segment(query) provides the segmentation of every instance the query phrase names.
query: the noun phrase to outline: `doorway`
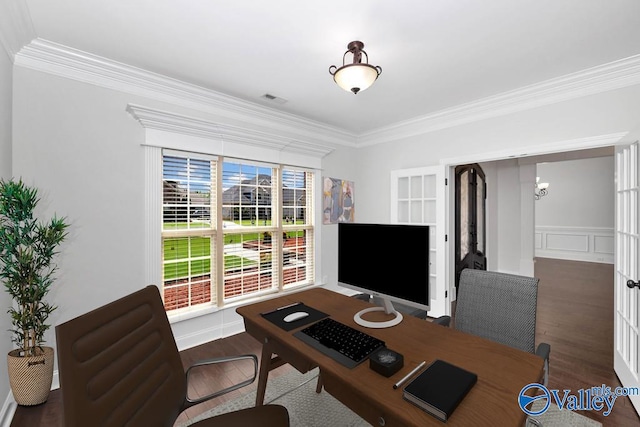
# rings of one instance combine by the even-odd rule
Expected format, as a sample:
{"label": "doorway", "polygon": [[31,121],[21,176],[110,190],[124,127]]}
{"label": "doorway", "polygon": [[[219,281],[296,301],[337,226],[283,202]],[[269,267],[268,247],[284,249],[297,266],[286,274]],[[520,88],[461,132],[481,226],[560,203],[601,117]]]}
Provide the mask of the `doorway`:
{"label": "doorway", "polygon": [[[567,203],[576,205],[575,198],[582,197],[597,205],[613,205],[614,199],[605,199],[598,196],[593,184],[585,185],[581,183],[582,188],[569,188],[565,190],[561,184],[563,180],[567,181],[572,180],[584,183],[584,175],[576,174],[580,168],[570,168],[566,166],[566,161],[579,160],[587,160],[586,164],[595,157],[613,157],[614,145],[580,150],[571,150],[555,153],[533,155],[515,158],[511,157],[494,159],[463,159],[469,161],[477,160],[481,161],[488,180],[489,191],[487,203],[489,211],[487,221],[488,226],[487,235],[489,242],[487,268],[502,271],[519,273],[517,259],[512,259],[506,268],[497,261],[498,257],[502,258],[505,254],[505,250],[497,250],[493,244],[497,237],[495,230],[497,223],[502,227],[505,221],[509,222],[508,230],[512,230],[523,216],[528,219],[526,208],[524,214],[519,213],[509,217],[511,207],[522,208],[519,198],[531,197],[531,205],[535,210],[560,198],[565,198]],[[596,260],[570,261],[556,260],[549,256],[539,263],[534,263],[537,272],[543,271],[547,295],[543,295],[545,299],[544,309],[538,320],[543,326],[540,334],[547,334],[550,323],[548,319],[560,319],[566,315],[567,309],[561,304],[550,304],[545,301],[576,301],[577,296],[584,297],[585,286],[568,286],[565,296],[558,297],[556,284],[558,280],[575,277],[569,271],[568,265],[577,265],[579,273],[584,273],[582,262],[592,262]],[[604,328],[606,322],[608,328],[605,334],[607,341],[606,347],[613,353],[613,329],[612,302],[607,305],[599,298],[598,303],[610,309],[594,315],[593,306],[587,302],[583,304],[573,303],[571,316],[586,316],[590,318],[601,319],[600,315],[605,316],[610,322],[595,321],[600,331]],[[534,202],[534,181],[523,183],[517,179],[523,177],[514,170],[522,166],[529,167],[533,164],[535,168],[531,177],[526,176],[527,180],[535,180],[536,175],[535,170],[544,163],[551,163],[546,165],[542,174],[537,174],[545,181],[550,181],[550,194]],[[556,370],[560,377],[555,376],[554,387],[577,389],[593,384],[602,384],[595,380],[592,372],[584,376],[588,381],[581,383],[575,383],[576,378],[561,377],[562,370]],[[565,357],[583,361],[584,349],[576,345],[561,344],[559,349]],[[598,176],[597,184],[607,185],[611,186],[615,176],[612,171],[603,176],[600,169],[597,174],[593,168],[591,174]],[[532,214],[534,218],[529,237],[531,241],[535,241],[534,256],[539,242],[535,232],[535,225],[537,220],[544,219],[547,224],[544,214],[541,218],[539,214]],[[618,385],[612,380],[617,377],[611,361],[599,375],[608,375],[613,379],[602,382],[608,385]],[[451,232],[457,231],[457,224],[454,230],[454,216],[453,211],[457,210],[453,203],[456,197],[453,186],[450,190],[450,201],[449,206],[452,211],[450,216]],[[586,228],[585,224],[581,222],[563,222],[562,232],[566,226],[577,228]],[[612,277],[605,273],[606,280],[598,280],[590,276],[588,280],[595,280],[596,285],[614,281]],[[452,183],[457,175],[457,167],[451,164],[449,173]],[[588,240],[589,245],[593,244],[600,245],[602,230],[597,229],[598,241]],[[549,268],[549,260],[560,266],[552,271],[544,270]],[[565,175],[560,176],[556,175],[550,176],[549,173],[556,168]],[[569,213],[576,221],[583,218],[584,214]],[[588,343],[593,335],[585,334],[579,336]],[[574,248],[570,246],[562,248],[566,251],[572,248],[586,253],[582,247]],[[453,262],[449,264],[449,276],[455,272]],[[613,289],[609,287],[610,291],[606,297],[613,299]],[[451,248],[450,260],[459,260],[457,256],[453,258],[453,248]],[[632,409],[621,413],[635,415]],[[553,245],[556,250],[559,242],[556,238]],[[527,245],[529,245],[529,241],[520,236]],[[554,227],[559,230],[559,224],[553,223]],[[509,168],[509,174],[505,174],[505,168]],[[502,187],[506,187],[507,193],[503,192]],[[605,214],[599,208],[599,215]],[[562,322],[571,320],[573,323],[576,319],[572,318]],[[581,207],[584,212],[589,207]],[[607,217],[614,216],[613,211]],[[553,294],[549,297],[549,288]],[[507,256],[512,255],[507,249]],[[498,204],[501,209],[496,211]],[[620,406],[626,405],[620,401]],[[522,221],[518,227],[522,227]],[[516,245],[522,245],[521,241]],[[582,195],[583,190],[587,193]],[[525,222],[528,229],[529,224]],[[599,263],[594,265],[600,267]]]}

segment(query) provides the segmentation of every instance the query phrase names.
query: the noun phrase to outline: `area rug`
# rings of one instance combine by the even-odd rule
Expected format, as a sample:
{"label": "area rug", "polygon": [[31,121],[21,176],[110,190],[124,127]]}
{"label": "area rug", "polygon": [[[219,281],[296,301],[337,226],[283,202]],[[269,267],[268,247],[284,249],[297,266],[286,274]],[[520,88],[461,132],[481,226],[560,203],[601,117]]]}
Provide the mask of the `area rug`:
{"label": "area rug", "polygon": [[[291,427],[370,427],[371,425],[325,391],[318,394],[315,390],[319,370],[315,369],[305,374],[301,374],[295,371],[268,380],[265,396],[265,403],[273,403],[285,406],[289,412]],[[597,427],[602,425],[577,413],[566,410],[559,410],[556,405],[552,405],[543,415],[535,418],[545,427]],[[178,427],[186,427],[202,419],[228,412],[254,406],[255,402],[255,390],[219,406],[195,417]],[[526,424],[533,426],[537,424]]]}

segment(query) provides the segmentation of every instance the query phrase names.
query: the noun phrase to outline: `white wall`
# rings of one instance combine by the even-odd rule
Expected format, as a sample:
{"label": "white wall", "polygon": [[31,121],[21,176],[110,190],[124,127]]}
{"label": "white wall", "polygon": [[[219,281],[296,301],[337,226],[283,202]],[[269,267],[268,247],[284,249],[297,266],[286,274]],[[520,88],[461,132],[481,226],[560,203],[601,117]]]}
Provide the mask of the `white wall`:
{"label": "white wall", "polygon": [[549,193],[536,202],[536,226],[552,226],[597,227],[614,228],[614,156],[555,162],[537,164],[537,174],[542,182],[550,182]]}
{"label": "white wall", "polygon": [[522,259],[525,255],[522,251],[522,235],[530,226],[530,233],[533,233],[533,211],[529,215],[522,211],[521,176],[521,166],[517,159],[507,159],[503,160],[479,163],[485,174],[487,188],[486,211],[486,241],[487,270],[499,271],[518,274],[524,274],[521,270]]}
{"label": "white wall", "polygon": [[535,202],[536,228],[536,256],[586,261],[614,263],[614,204],[615,200],[614,165],[614,156],[591,158],[537,164],[537,174],[542,182],[550,182],[549,194]]}
{"label": "white wall", "polygon": [[11,144],[11,128],[12,116],[11,112],[12,96],[12,61],[8,52],[3,49],[0,44],[0,178],[11,178],[11,161],[12,157]]}
{"label": "white wall", "polygon": [[[354,218],[355,222],[370,222],[368,213],[360,208],[360,201],[366,191],[365,185],[361,182],[357,181],[358,175],[358,150],[351,148],[346,148],[335,151],[324,158],[322,173],[323,177],[328,177],[358,182],[354,186]],[[331,289],[345,291],[345,288],[337,287],[337,236],[338,238],[337,224],[317,224],[318,228],[321,232],[322,242],[320,255],[323,269],[321,275],[322,281]]]}
{"label": "white wall", "polygon": [[[130,98],[121,93],[17,67],[14,74],[14,174],[40,189],[44,208],[42,213],[46,216],[56,213],[67,217],[71,225],[69,238],[64,242],[58,259],[60,268],[57,281],[51,292],[51,296],[58,308],[51,318],[53,324],[66,320],[146,285],[143,281],[143,215],[144,185],[142,144],[144,131],[124,110]],[[54,341],[52,334],[47,341]]]}
{"label": "white wall", "polygon": [[521,216],[520,171],[517,160],[511,159],[497,163],[497,181],[493,187],[488,184],[488,196],[497,198],[496,227],[496,252],[489,253],[488,257],[496,266],[496,270],[516,274],[520,272],[521,252],[520,244],[521,224]]}
{"label": "white wall", "polygon": [[[12,155],[11,144],[12,116],[11,112],[12,96],[12,62],[9,53],[0,45],[0,179],[11,179],[12,171]],[[8,353],[13,347],[8,330],[11,326],[10,317],[5,313],[11,303],[11,301],[3,286],[0,290],[0,354],[4,355]],[[10,390],[8,382],[8,375],[6,369],[0,369],[0,406]]]}

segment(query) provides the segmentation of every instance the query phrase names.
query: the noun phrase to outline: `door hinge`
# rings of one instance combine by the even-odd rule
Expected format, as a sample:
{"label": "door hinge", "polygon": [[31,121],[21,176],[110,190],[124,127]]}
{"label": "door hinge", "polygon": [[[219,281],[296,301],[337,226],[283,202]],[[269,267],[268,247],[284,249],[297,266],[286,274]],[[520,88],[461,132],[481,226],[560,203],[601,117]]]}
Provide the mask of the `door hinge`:
{"label": "door hinge", "polygon": [[445,291],[445,298],[449,297],[448,296],[448,291]]}
{"label": "door hinge", "polygon": [[445,186],[449,185],[448,184],[448,178],[445,178]]}
{"label": "door hinge", "polygon": [[445,234],[445,242],[449,241],[448,240],[448,236],[449,235]]}

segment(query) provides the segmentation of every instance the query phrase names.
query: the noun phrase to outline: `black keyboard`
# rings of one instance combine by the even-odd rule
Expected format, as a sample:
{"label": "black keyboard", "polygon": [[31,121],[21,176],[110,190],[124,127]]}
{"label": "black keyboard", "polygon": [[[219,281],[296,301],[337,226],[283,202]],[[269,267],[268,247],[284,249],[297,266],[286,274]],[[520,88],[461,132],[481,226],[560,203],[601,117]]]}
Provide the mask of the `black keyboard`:
{"label": "black keyboard", "polygon": [[363,332],[341,323],[330,318],[325,318],[293,334],[295,336],[304,342],[347,367],[352,368],[356,366],[368,358],[371,353],[386,345],[384,342]]}

